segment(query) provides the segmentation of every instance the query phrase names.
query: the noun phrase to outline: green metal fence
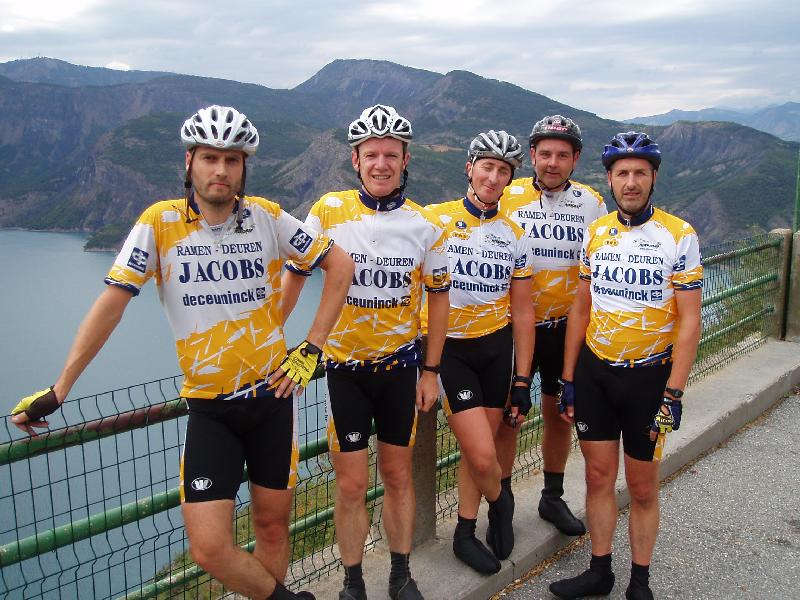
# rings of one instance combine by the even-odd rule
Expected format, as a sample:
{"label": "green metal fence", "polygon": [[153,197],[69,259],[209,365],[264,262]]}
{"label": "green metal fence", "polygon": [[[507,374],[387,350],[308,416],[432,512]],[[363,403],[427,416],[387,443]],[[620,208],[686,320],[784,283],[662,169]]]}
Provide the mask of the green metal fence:
{"label": "green metal fence", "polygon": [[[51,419],[52,430],[38,438],[27,438],[4,419],[0,431],[0,596],[11,598],[217,598],[225,591],[190,561],[180,513],[178,491],[178,467],[185,423],[185,407],[179,399],[179,376],[65,402],[62,411]],[[705,248],[706,281],[703,298],[704,331],[698,359],[692,378],[696,379],[763,343],[774,329],[776,298],[779,288],[781,237],[765,235]],[[325,396],[323,382],[314,381],[301,401],[300,433],[301,453],[300,481],[295,495],[291,537],[292,564],[286,581],[296,588],[339,567],[332,518],[335,479],[328,459],[325,435]],[[440,411],[437,430],[437,489],[437,519],[453,515],[458,501],[455,492],[459,449]],[[514,478],[522,477],[541,467],[539,448],[540,420],[534,417],[527,422],[521,435]],[[381,538],[382,491],[372,450],[370,454],[371,486],[366,500],[373,520],[367,551]],[[236,523],[237,541],[252,550],[253,538],[247,486],[242,486],[237,501]],[[537,403],[540,390],[535,382],[532,392]]]}

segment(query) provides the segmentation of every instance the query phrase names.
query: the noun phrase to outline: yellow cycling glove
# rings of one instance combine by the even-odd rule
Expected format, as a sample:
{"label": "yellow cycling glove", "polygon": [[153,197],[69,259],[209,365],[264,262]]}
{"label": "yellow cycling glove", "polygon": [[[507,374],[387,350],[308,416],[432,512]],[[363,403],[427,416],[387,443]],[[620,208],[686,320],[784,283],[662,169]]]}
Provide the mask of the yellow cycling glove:
{"label": "yellow cycling glove", "polygon": [[51,387],[26,397],[21,400],[14,408],[10,414],[14,415],[25,412],[31,421],[38,421],[56,411],[60,406],[52,386]]}
{"label": "yellow cycling glove", "polygon": [[304,388],[308,385],[321,359],[321,349],[308,341],[304,341],[289,353],[279,367],[285,374],[290,379]]}

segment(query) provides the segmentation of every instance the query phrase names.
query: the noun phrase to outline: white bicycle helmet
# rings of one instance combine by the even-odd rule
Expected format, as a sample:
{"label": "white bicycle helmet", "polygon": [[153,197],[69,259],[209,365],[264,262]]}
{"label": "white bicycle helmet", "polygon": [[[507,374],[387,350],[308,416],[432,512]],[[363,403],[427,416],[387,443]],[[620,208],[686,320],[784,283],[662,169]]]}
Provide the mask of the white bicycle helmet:
{"label": "white bicycle helmet", "polygon": [[515,169],[521,166],[524,156],[523,149],[517,141],[515,137],[502,130],[498,131],[490,130],[488,132],[480,133],[470,144],[468,152],[468,159],[473,165],[478,159],[485,158],[494,158],[505,162]]}
{"label": "white bicycle helmet", "polygon": [[352,148],[370,138],[378,138],[391,137],[406,143],[410,142],[412,138],[412,130],[410,122],[405,118],[399,115],[393,107],[385,105],[378,104],[364,109],[359,118],[352,122],[348,129],[348,141]]}
{"label": "white bicycle helmet", "polygon": [[231,149],[240,150],[250,157],[256,152],[259,142],[259,136],[256,127],[247,119],[246,115],[231,107],[213,105],[201,109],[185,121],[181,129],[181,140],[188,150],[200,145],[226,150]]}

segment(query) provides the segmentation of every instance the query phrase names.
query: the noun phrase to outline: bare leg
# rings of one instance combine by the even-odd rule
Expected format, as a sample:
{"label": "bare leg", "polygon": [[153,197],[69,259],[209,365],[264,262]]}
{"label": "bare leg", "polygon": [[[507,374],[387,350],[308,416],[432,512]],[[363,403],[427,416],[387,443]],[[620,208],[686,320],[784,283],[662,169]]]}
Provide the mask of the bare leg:
{"label": "bare leg", "polygon": [[253,554],[270,574],[280,583],[284,583],[288,567],[289,553],[288,529],[294,489],[277,490],[251,484],[250,488],[251,496],[251,506],[256,542]]}
{"label": "bare leg", "polygon": [[182,508],[186,532],[189,540],[192,557],[199,566],[217,579],[228,589],[251,598],[265,598],[272,594],[275,588],[276,581],[259,559],[239,547],[234,543],[232,522],[235,503],[231,500],[216,500],[207,502],[183,503]]}
{"label": "bare leg", "polygon": [[619,451],[619,441],[581,441],[581,448],[586,464],[586,510],[589,532],[592,544],[592,554],[598,556],[605,555],[611,553],[613,536],[617,519],[617,507],[615,495],[615,483],[618,469]]}
{"label": "bare leg", "polygon": [[382,516],[391,551],[404,554],[410,554],[415,523],[415,492],[412,479],[412,447],[404,447],[378,442],[378,466],[385,490]]}
{"label": "bare leg", "polygon": [[368,484],[368,451],[365,449],[352,452],[331,452],[331,457],[336,476],[336,493],[334,517],[338,545],[342,562],[346,566],[354,566],[362,561],[364,545],[369,531],[369,517],[365,504],[365,497]]}
{"label": "bare leg", "polygon": [[658,471],[659,463],[652,461],[641,461],[625,455],[624,462],[627,482],[631,498],[629,529],[632,559],[634,563],[641,565],[649,565],[651,561],[659,526]]}

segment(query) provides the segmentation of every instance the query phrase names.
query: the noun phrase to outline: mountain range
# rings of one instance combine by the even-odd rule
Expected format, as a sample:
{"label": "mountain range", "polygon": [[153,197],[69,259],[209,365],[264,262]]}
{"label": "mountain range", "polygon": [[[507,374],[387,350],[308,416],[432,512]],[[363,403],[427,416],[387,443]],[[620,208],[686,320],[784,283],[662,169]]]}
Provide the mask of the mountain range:
{"label": "mountain range", "polygon": [[785,140],[800,142],[800,103],[794,102],[787,102],[781,105],[765,107],[756,110],[744,111],[722,108],[709,108],[695,111],[672,110],[667,113],[625,120],[624,122],[630,124],[659,125],[666,126],[681,120],[688,121],[726,121],[748,126],[774,135]]}
{"label": "mountain range", "polygon": [[[598,188],[613,209],[599,157],[603,146],[615,132],[628,130],[632,126],[584,112],[515,85],[458,70],[442,74],[374,60],[336,60],[293,89],[275,89],[227,80],[156,72],[124,71],[79,66],[53,59],[39,58],[0,63],[0,227],[92,232],[88,248],[116,248],[143,208],[157,199],[182,197],[183,154],[178,133],[183,120],[200,107],[215,103],[236,106],[250,117],[261,133],[260,151],[248,161],[247,192],[279,201],[282,207],[302,219],[313,202],[325,192],[359,185],[350,163],[345,127],[367,106],[380,102],[393,105],[412,122],[414,133],[407,195],[423,204],[455,198],[465,193],[464,167],[468,143],[480,130],[505,129],[525,142],[533,123],[544,115],[559,113],[575,118],[584,132],[584,150],[573,178]],[[654,202],[695,224],[704,245],[790,224],[794,195],[798,144],[734,123],[680,121],[646,128],[659,143],[664,155]],[[524,164],[517,175],[531,175],[530,164]]]}

